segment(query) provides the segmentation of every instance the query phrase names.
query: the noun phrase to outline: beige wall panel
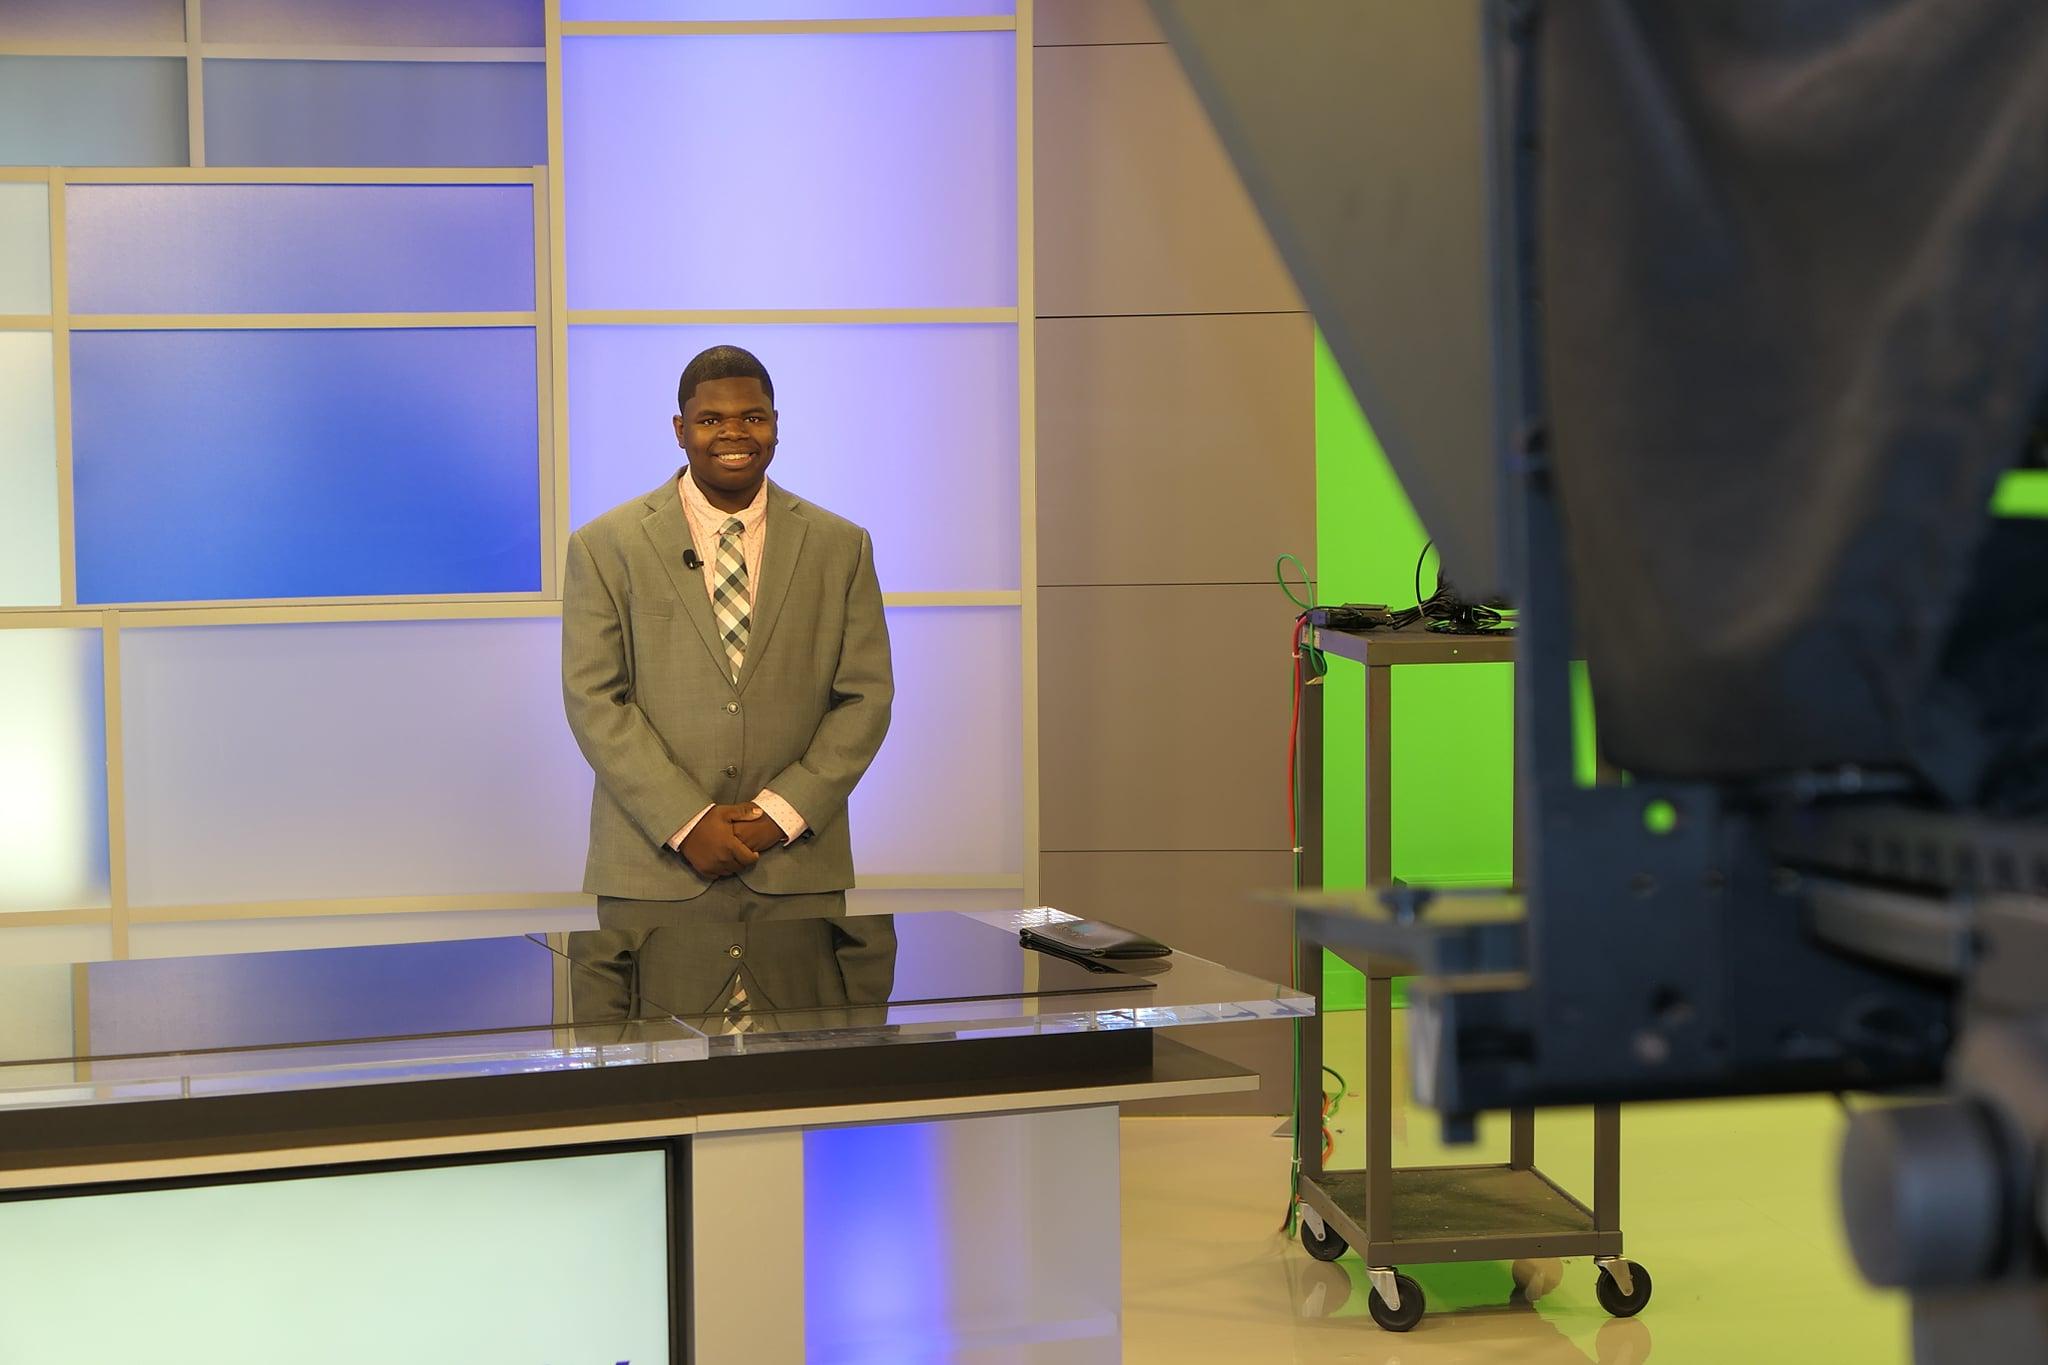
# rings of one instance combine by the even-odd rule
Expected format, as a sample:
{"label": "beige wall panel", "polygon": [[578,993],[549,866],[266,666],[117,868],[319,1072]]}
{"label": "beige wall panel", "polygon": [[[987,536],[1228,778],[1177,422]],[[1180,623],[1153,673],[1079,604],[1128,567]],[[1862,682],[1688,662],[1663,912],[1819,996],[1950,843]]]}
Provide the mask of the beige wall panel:
{"label": "beige wall panel", "polygon": [[1035,184],[1036,298],[1038,316],[1195,312],[1299,311],[1302,306],[1276,252],[1172,53],[1164,45],[1048,47],[1035,55]]}
{"label": "beige wall panel", "polygon": [[1277,586],[1208,586],[1049,588],[1040,593],[1042,849],[1057,851],[1178,850],[1275,850],[1285,848],[1289,641],[1295,612]]}
{"label": "beige wall panel", "polygon": [[[1291,878],[1291,856],[1280,851],[1261,853],[1047,853],[1042,860],[1041,887],[1048,904],[1090,918],[1103,918],[1153,935],[1177,947],[1275,982],[1287,981],[1291,948],[1290,917],[1283,909],[1254,903],[1254,893],[1284,888]],[[1167,1101],[1129,1108],[1132,1113],[1284,1113],[1291,1096],[1292,1030],[1284,1021],[1252,1024],[1207,1026],[1175,1032],[1178,1040],[1257,1071],[1262,1075],[1259,1091]]]}
{"label": "beige wall panel", "polygon": [[1306,313],[1051,319],[1037,326],[1039,579],[1042,585],[1271,582],[1275,555],[1289,551],[1312,563],[1315,537],[1313,325]]}
{"label": "beige wall panel", "polygon": [[1033,13],[1035,45],[1054,46],[1118,43],[1164,43],[1164,34],[1145,0],[1037,0]]}

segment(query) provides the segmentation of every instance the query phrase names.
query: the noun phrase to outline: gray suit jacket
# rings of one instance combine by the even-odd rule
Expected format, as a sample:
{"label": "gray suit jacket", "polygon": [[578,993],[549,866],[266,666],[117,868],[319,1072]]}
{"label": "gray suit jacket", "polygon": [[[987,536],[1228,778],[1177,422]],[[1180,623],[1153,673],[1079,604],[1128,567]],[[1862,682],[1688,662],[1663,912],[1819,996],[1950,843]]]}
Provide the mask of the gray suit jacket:
{"label": "gray suit jacket", "polygon": [[701,573],[682,562],[692,539],[673,477],[651,493],[605,512],[570,537],[563,602],[563,682],[568,724],[596,775],[584,889],[597,895],[658,900],[693,899],[709,884],[665,843],[707,804],[749,801],[765,786],[789,802],[810,826],[794,845],[770,849],[741,879],[767,895],[845,890],[855,879],[845,804],[887,733],[893,694],[890,649],[870,539],[864,530],[769,483],[765,545],[746,656],[737,684],[729,677]]}

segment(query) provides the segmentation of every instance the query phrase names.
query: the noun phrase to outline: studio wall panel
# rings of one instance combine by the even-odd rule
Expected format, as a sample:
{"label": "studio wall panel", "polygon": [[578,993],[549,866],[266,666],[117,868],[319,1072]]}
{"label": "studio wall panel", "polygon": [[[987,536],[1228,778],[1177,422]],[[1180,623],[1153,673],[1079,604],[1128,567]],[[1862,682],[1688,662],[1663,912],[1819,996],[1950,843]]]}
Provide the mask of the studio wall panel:
{"label": "studio wall panel", "polygon": [[[1287,981],[1292,970],[1292,924],[1287,911],[1255,900],[1259,894],[1288,888],[1292,878],[1292,855],[1284,849],[1265,852],[1134,852],[1046,853],[1041,864],[1041,894],[1046,903],[1081,917],[1103,919],[1156,936],[1180,949],[1270,981]],[[1197,1044],[1205,1051],[1260,1072],[1260,1091],[1158,1102],[1139,1111],[1158,1113],[1284,1113],[1291,1097],[1291,1029],[1263,1022],[1205,1027]]]}
{"label": "studio wall panel", "polygon": [[206,0],[203,11],[204,35],[209,43],[333,44],[355,46],[540,47],[545,38],[542,0],[464,0],[460,3],[423,4],[415,0]]}
{"label": "studio wall panel", "polygon": [[0,854],[0,912],[98,907],[110,903],[107,853],[102,640],[97,630],[0,629]]}
{"label": "studio wall panel", "polygon": [[1313,324],[1306,314],[1048,319],[1038,323],[1038,572],[1041,584],[1272,582],[1275,556],[1288,551],[1313,564],[1314,524]]}
{"label": "studio wall panel", "polygon": [[562,14],[565,21],[697,21],[720,20],[743,21],[914,18],[1015,14],[1015,0],[562,0]]}
{"label": "studio wall panel", "polygon": [[184,165],[187,161],[186,64],[183,59],[71,58],[0,56],[0,165],[137,166]]}
{"label": "studio wall panel", "polygon": [[545,73],[542,63],[305,61],[207,59],[204,72],[207,160],[215,166],[532,166],[547,161]]}
{"label": "studio wall panel", "polygon": [[84,42],[107,43],[183,42],[185,35],[184,0],[8,0],[4,12],[5,36],[9,41],[47,43]]}
{"label": "studio wall panel", "polygon": [[1170,49],[1162,44],[1049,47],[1035,55],[1035,197],[1037,310],[1040,316],[1302,310],[1302,304],[1254,208]]}
{"label": "studio wall panel", "polygon": [[[569,306],[584,309],[798,309],[1010,306],[1016,299],[1015,39],[1011,32],[861,35],[569,38],[563,47]],[[693,131],[723,110],[743,110],[744,137],[716,139],[716,150]]]}
{"label": "studio wall panel", "polygon": [[61,582],[52,336],[43,332],[0,332],[0,606],[56,605],[61,600]]}
{"label": "studio wall panel", "polygon": [[70,187],[65,200],[71,308],[74,313],[215,313],[529,311],[535,307],[532,188],[524,185],[384,185],[87,184]]}
{"label": "studio wall panel", "polygon": [[859,876],[1022,873],[1021,629],[1019,611],[1011,608],[916,608],[888,612],[897,692],[890,735],[849,805],[856,866]]}
{"label": "studio wall panel", "polygon": [[365,331],[79,332],[72,336],[75,475],[79,596],[85,602],[528,591],[540,588],[537,398],[531,328]]}
{"label": "studio wall panel", "polygon": [[1035,42],[1042,47],[1118,43],[1165,43],[1165,37],[1145,0],[1036,0],[1033,13]]}
{"label": "studio wall panel", "polygon": [[357,897],[572,891],[581,885],[591,778],[561,715],[558,619],[530,619],[160,628],[123,633],[123,681],[131,896],[140,905]]}
{"label": "studio wall panel", "polygon": [[0,314],[44,314],[51,310],[51,291],[48,187],[37,183],[0,183]]}
{"label": "studio wall panel", "polygon": [[1040,591],[1042,847],[1049,852],[1106,850],[1274,850],[1287,848],[1286,810],[1290,664],[1288,647],[1295,611],[1275,585],[1047,588]]}
{"label": "studio wall panel", "polygon": [[577,526],[671,477],[684,460],[672,431],[678,373],[694,354],[713,344],[736,344],[757,354],[774,379],[780,441],[770,477],[794,493],[867,528],[874,538],[877,572],[885,591],[1013,589],[1019,587],[1018,381],[1015,328],[1008,325],[775,326],[572,327],[569,350],[571,520]]}

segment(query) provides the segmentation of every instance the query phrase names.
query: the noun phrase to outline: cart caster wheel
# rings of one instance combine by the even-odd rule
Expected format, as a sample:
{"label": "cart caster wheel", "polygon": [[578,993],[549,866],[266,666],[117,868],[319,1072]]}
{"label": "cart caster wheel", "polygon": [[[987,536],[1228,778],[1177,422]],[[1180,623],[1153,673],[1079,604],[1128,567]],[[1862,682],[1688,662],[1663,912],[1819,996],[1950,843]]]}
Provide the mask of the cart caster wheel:
{"label": "cart caster wheel", "polygon": [[1303,1217],[1299,1224],[1300,1239],[1305,1250],[1315,1259],[1325,1262],[1335,1262],[1349,1250],[1349,1244],[1334,1228],[1325,1223],[1323,1236],[1317,1236],[1310,1221]]}
{"label": "cart caster wheel", "polygon": [[1604,1266],[1600,1270],[1596,1286],[1596,1296],[1602,1308],[1616,1318],[1633,1317],[1649,1303],[1653,1290],[1652,1278],[1647,1270],[1630,1260],[1627,1264],[1632,1283],[1630,1293],[1624,1295],[1616,1281]]}
{"label": "cart caster wheel", "polygon": [[1395,1278],[1400,1304],[1398,1309],[1391,1308],[1376,1287],[1370,1294],[1367,1307],[1376,1324],[1391,1332],[1406,1332],[1414,1328],[1423,1317],[1426,1307],[1423,1291],[1417,1282],[1404,1274],[1397,1274]]}

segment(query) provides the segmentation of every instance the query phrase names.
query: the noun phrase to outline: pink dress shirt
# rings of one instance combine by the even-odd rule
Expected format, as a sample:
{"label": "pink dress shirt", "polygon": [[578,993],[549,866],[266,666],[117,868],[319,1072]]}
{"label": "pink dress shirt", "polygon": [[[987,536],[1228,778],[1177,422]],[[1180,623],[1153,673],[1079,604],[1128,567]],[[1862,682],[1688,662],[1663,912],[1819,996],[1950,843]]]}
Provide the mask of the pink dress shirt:
{"label": "pink dress shirt", "polygon": [[[741,545],[751,593],[758,583],[766,535],[766,481],[750,505],[737,513],[726,513],[712,506],[689,477],[686,467],[677,480],[678,493],[689,524],[693,545],[702,564],[707,599],[713,592],[716,560],[721,528],[735,515],[742,521]],[[773,790],[762,788],[753,801],[783,832],[785,845],[800,837],[808,827],[802,816]],[[677,849],[712,807],[706,806],[669,840],[669,847]]]}

